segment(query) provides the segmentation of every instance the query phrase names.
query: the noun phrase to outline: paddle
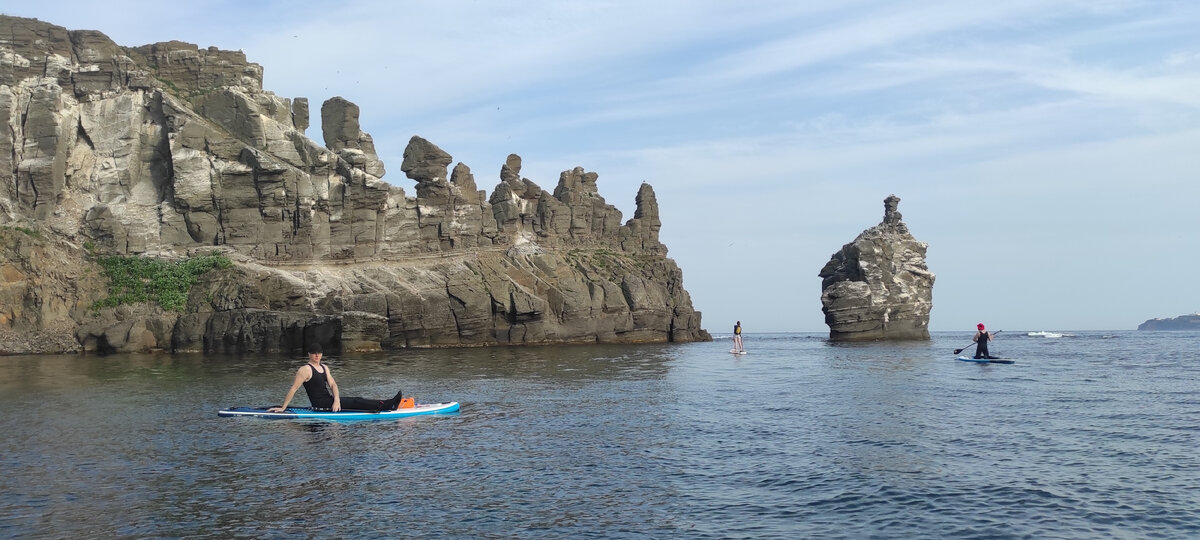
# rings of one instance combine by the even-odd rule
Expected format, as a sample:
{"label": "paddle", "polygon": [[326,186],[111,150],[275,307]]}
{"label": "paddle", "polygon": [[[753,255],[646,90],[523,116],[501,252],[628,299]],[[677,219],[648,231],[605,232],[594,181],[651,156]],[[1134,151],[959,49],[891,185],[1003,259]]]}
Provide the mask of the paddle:
{"label": "paddle", "polygon": [[[957,355],[967,348],[978,345],[978,343],[976,342],[963,348],[955,349],[953,352],[953,354]],[[998,330],[998,331],[991,333],[994,335],[998,334],[1003,331],[1002,330]]]}

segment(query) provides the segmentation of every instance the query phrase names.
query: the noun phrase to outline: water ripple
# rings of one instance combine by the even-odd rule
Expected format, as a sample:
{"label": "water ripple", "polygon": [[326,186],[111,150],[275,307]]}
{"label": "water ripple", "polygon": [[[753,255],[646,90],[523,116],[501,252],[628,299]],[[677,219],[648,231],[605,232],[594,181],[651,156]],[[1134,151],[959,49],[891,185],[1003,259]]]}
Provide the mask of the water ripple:
{"label": "water ripple", "polygon": [[982,366],[955,361],[946,353],[963,343],[958,334],[914,344],[832,344],[815,335],[747,335],[751,355],[731,358],[725,343],[660,346],[417,351],[332,358],[342,389],[364,396],[387,395],[399,385],[423,401],[458,400],[464,404],[460,415],[350,424],[278,422],[217,418],[213,412],[222,406],[278,402],[297,361],[289,358],[1,357],[11,376],[0,382],[0,408],[27,413],[0,417],[4,498],[0,503],[0,536],[30,538],[91,537],[750,538],[985,538],[1200,537],[1199,367],[1179,351],[1195,349],[1186,336],[1079,333],[1069,341],[1019,337],[1003,343],[1016,365]]}

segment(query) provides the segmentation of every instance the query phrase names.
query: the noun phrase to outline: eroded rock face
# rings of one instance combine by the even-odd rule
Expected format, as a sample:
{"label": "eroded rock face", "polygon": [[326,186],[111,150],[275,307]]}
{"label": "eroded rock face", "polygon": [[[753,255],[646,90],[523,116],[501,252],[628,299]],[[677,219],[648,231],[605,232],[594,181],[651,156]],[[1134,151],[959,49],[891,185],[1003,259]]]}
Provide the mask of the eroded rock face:
{"label": "eroded rock face", "polygon": [[916,240],[909,232],[897,209],[900,199],[892,194],[884,201],[885,213],[881,223],[864,231],[854,241],[843,246],[820,271],[819,276],[823,279],[821,300],[831,339],[839,341],[889,340],[929,340],[929,316],[932,306],[932,288],[936,276],[927,268],[925,259],[927,244]]}
{"label": "eroded rock face", "polygon": [[[0,311],[0,349],[11,353],[61,350],[290,351],[311,340],[357,349],[569,342],[695,341],[709,339],[682,283],[682,273],[658,240],[659,208],[649,184],[638,190],[635,217],[622,224],[621,213],[598,194],[597,174],[576,168],[563,172],[553,195],[520,176],[520,158],[513,154],[501,168],[500,181],[490,197],[477,187],[471,169],[429,141],[413,136],[400,169],[415,183],[415,197],[382,180],[386,172],[370,136],[359,127],[359,106],[337,96],[321,106],[323,146],[305,136],[310,114],[307,98],[284,99],[262,89],[262,68],[238,53],[173,41],[133,48],[119,46],[97,31],[71,31],[35,20],[0,16],[0,226],[11,232],[0,259],[0,294],[7,302]],[[178,257],[214,249],[227,253],[237,267],[204,276],[182,314],[145,306],[95,311],[88,306],[106,294],[92,257],[102,254]],[[72,336],[70,347],[45,338],[40,349],[12,336],[32,333]],[[29,279],[52,266],[56,258],[69,260],[56,280]]]}
{"label": "eroded rock face", "polygon": [[340,97],[334,97],[324,103],[321,110],[323,135],[326,147],[335,152],[343,159],[357,168],[376,178],[382,178],[385,173],[383,164],[378,158],[371,136],[360,129],[359,117],[360,111],[358,106]]}

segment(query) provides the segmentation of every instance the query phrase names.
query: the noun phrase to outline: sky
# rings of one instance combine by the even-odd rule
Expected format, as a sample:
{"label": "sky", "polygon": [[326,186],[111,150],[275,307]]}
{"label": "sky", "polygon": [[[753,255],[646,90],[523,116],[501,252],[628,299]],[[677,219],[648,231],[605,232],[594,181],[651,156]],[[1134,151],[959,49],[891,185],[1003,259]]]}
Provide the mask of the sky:
{"label": "sky", "polygon": [[430,1],[59,1],[0,5],[0,13],[35,18],[72,29],[97,29],[125,47],[172,40],[241,51],[264,68],[264,88],[283,97],[308,97],[314,118],[307,134],[320,142],[319,104],[336,95],[355,102],[389,172],[383,180],[416,193],[400,169],[404,149],[413,134],[428,139],[471,168],[479,187],[492,193],[507,154],[523,157],[522,175],[552,192],[561,172],[579,166],[599,174],[599,193],[631,219],[641,182],[654,186],[663,224],[661,235],[709,332],[727,333],[738,319],[747,332],[825,331],[818,272],[836,251],[883,218],[883,199],[894,193],[910,233],[928,245],[927,264],[936,277],[930,329],[971,333],[977,321],[999,330],[1129,330],[1148,319],[1200,312],[1200,2],[1182,1],[759,1],[680,0],[564,2],[556,0]]}

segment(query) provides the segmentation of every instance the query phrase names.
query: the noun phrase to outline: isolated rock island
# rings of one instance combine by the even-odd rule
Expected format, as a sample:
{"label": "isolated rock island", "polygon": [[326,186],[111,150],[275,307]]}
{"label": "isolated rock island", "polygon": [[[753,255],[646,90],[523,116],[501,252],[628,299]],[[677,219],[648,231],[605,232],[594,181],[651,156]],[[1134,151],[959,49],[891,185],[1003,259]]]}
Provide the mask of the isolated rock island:
{"label": "isolated rock island", "polygon": [[1172,318],[1159,318],[1147,320],[1138,326],[1136,330],[1155,331],[1200,331],[1200,313],[1184,315]]}
{"label": "isolated rock island", "polygon": [[[0,16],[0,325],[0,353],[171,351],[298,351],[308,340],[350,350],[561,343],[711,341],[683,285],[682,272],[659,239],[661,224],[655,191],[646,183],[637,191],[635,216],[627,220],[597,192],[597,174],[578,167],[563,171],[552,194],[521,175],[521,158],[509,155],[490,196],[478,189],[471,169],[429,141],[413,136],[399,168],[412,182],[415,196],[382,180],[386,172],[370,135],[360,130],[358,106],[342,98],[331,98],[320,107],[322,145],[306,137],[310,108],[306,98],[284,99],[262,88],[263,70],[240,53],[173,41],[132,48],[120,46],[98,31],[72,31],[33,19]],[[174,310],[151,302],[109,303],[109,276],[100,261],[184,260],[215,254],[233,263],[201,274]]]}
{"label": "isolated rock island", "polygon": [[932,289],[935,277],[926,264],[927,244],[916,240],[909,232],[898,209],[900,199],[893,194],[884,200],[885,214],[881,223],[864,231],[850,243],[843,246],[818,273],[823,280],[821,299],[826,322],[830,329],[830,339],[836,341],[902,340],[929,340],[928,326],[932,302]]}

